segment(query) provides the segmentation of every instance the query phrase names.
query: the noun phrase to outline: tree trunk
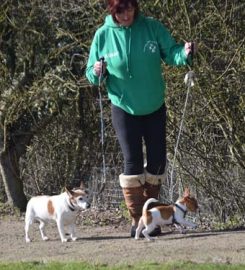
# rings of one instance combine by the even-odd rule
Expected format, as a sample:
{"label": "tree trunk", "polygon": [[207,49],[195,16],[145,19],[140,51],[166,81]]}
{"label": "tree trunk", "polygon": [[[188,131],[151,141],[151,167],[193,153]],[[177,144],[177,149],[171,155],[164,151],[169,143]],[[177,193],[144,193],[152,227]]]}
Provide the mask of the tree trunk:
{"label": "tree trunk", "polygon": [[16,151],[12,148],[7,151],[2,152],[0,155],[0,170],[2,177],[8,201],[9,204],[21,210],[19,211],[25,211],[27,202],[27,199],[24,193],[23,188],[23,183],[21,179],[20,180],[19,163],[19,159]]}

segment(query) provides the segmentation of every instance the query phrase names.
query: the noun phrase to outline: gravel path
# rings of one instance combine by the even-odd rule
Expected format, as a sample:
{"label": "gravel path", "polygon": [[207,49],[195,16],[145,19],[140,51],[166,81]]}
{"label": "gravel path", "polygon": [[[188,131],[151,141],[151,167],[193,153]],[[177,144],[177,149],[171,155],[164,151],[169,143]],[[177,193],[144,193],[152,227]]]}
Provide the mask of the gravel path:
{"label": "gravel path", "polygon": [[125,226],[85,226],[77,225],[77,234],[80,238],[75,242],[61,243],[58,234],[55,223],[47,225],[47,233],[51,240],[44,243],[41,239],[38,228],[38,224],[33,225],[31,231],[33,242],[26,244],[24,238],[24,223],[23,218],[4,217],[0,217],[0,240],[1,244],[0,253],[0,261],[78,261],[86,261],[92,263],[96,263],[113,265],[118,264],[133,264],[136,262],[154,262],[158,263],[176,260],[198,262],[227,263],[235,264],[236,263],[245,264],[245,231],[213,232],[205,232],[191,231],[184,235],[174,232],[170,232],[169,228],[166,228],[162,235],[158,237],[152,242],[142,239],[137,241],[128,237],[129,227]]}

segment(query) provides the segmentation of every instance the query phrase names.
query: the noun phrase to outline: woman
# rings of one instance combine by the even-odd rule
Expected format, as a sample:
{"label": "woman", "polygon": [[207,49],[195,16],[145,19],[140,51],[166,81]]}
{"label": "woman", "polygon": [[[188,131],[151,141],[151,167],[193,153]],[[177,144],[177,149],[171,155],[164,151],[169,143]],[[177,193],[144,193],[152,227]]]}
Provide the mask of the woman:
{"label": "woman", "polygon": [[[191,50],[191,43],[177,44],[165,27],[157,20],[143,16],[139,11],[137,0],[108,0],[108,9],[110,14],[106,17],[104,25],[96,31],[91,47],[87,66],[86,75],[90,82],[97,85],[101,79],[105,81],[106,86],[112,105],[112,122],[123,153],[124,161],[124,172],[119,175],[120,186],[122,187],[126,204],[132,219],[131,236],[134,237],[136,228],[142,211],[142,207],[147,198],[153,197],[157,198],[159,194],[161,185],[166,177],[166,118],[165,95],[165,83],[163,79],[161,65],[162,61],[169,65],[185,65]],[[144,169],[143,141],[146,149],[146,166]],[[99,61],[102,57],[106,60],[103,65]]]}

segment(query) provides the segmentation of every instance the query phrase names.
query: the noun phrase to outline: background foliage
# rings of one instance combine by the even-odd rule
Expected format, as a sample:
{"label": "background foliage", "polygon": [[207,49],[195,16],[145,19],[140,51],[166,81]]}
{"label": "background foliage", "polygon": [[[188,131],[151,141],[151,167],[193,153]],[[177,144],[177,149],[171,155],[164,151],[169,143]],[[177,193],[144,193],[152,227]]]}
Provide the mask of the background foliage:
{"label": "background foliage", "polygon": [[[102,163],[100,139],[100,115],[97,89],[89,85],[84,75],[90,45],[95,31],[103,22],[106,13],[104,1],[61,0],[6,0],[1,2],[0,17],[0,149],[1,157],[11,156],[11,166],[17,181],[23,183],[24,194],[28,198],[34,194],[59,192],[64,185],[77,185],[82,178],[90,184],[97,195],[101,184],[101,173]],[[162,200],[169,201],[176,196],[183,186],[189,185],[199,198],[202,212],[226,222],[245,215],[245,146],[244,113],[245,55],[244,34],[245,4],[239,0],[223,1],[202,1],[178,0],[173,1],[141,0],[139,5],[143,13],[156,18],[168,26],[177,41],[195,40],[199,49],[192,68],[196,74],[196,85],[191,89],[175,164],[173,164],[173,157],[187,90],[182,80],[189,67],[174,68],[163,65],[168,91],[167,99],[168,115],[168,149],[169,171],[174,171],[173,180],[169,175],[167,183],[163,187]],[[111,125],[109,102],[104,92],[103,104],[104,108],[106,172],[106,187],[99,197],[103,203],[112,207],[120,204],[122,198],[117,178],[121,172],[122,160],[120,150]],[[6,175],[2,169],[1,194],[1,201],[8,201],[14,204]]]}

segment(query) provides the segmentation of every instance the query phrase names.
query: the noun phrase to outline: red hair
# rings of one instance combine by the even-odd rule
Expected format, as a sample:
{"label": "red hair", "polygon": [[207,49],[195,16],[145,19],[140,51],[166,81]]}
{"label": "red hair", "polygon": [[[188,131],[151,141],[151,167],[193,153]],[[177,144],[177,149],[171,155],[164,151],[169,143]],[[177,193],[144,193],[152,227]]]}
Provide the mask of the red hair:
{"label": "red hair", "polygon": [[115,14],[118,13],[119,13],[128,8],[130,5],[135,8],[135,15],[136,17],[139,11],[139,8],[137,0],[108,0],[108,5],[107,7],[109,12],[112,16],[115,21]]}

